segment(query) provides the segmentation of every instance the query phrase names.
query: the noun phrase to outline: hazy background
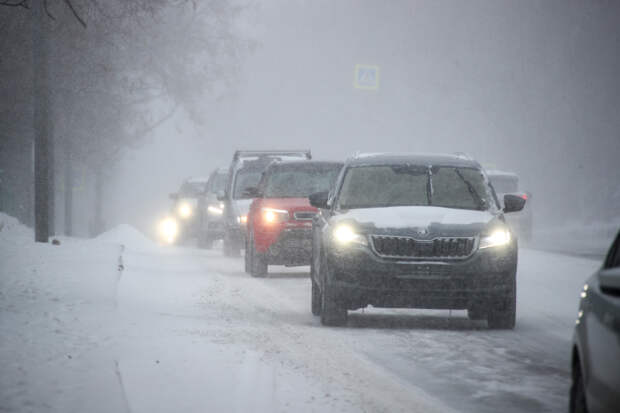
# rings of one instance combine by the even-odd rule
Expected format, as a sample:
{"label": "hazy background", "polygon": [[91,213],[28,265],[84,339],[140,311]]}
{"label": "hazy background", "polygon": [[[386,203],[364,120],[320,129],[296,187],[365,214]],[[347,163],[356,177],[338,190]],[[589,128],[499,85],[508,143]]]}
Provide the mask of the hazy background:
{"label": "hazy background", "polygon": [[[523,188],[532,191],[538,225],[564,225],[571,222],[611,221],[620,214],[620,2],[611,1],[435,1],[300,1],[274,1],[249,2],[235,23],[239,32],[256,43],[237,63],[238,73],[216,100],[206,92],[203,100],[197,99],[191,115],[182,109],[146,137],[135,148],[124,151],[119,161],[109,165],[105,185],[104,217],[107,226],[129,222],[148,232],[169,207],[168,197],[187,176],[207,176],[213,168],[227,166],[235,149],[266,149],[311,148],[316,159],[342,159],[358,151],[468,152],[486,166],[519,173]],[[369,64],[380,66],[380,89],[375,92],[353,88],[354,65]],[[87,188],[75,203],[81,204],[77,226],[86,232],[90,201]]]}

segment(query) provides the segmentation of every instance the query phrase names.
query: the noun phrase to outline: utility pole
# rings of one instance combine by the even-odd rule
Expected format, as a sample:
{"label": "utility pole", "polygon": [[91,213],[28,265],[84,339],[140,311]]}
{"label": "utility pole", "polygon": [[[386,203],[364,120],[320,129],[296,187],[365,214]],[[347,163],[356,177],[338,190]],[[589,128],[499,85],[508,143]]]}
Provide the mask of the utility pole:
{"label": "utility pole", "polygon": [[34,135],[34,186],[35,242],[49,242],[50,222],[49,208],[50,204],[50,190],[49,185],[51,174],[49,151],[53,147],[50,143],[51,137],[49,102],[48,49],[48,32],[43,0],[33,0],[31,6],[33,15],[32,28],[33,74],[34,87],[33,92],[33,105],[34,113],[33,117]]}

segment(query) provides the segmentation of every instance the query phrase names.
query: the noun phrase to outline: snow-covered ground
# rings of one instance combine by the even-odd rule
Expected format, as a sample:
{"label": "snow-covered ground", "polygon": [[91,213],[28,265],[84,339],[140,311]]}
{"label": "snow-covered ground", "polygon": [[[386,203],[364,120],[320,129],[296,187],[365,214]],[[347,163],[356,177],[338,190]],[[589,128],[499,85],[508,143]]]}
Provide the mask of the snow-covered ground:
{"label": "snow-covered ground", "polygon": [[310,285],[306,269],[271,268],[270,278],[254,279],[244,273],[242,260],[221,257],[221,252],[158,246],[129,226],[120,226],[94,240],[60,239],[61,246],[33,244],[31,232],[4,215],[0,216],[0,411],[106,411],[156,412],[181,411],[388,411],[427,412],[566,411],[569,377],[570,342],[581,284],[600,264],[595,261],[522,249],[518,278],[518,319],[515,331],[489,331],[484,322],[469,322],[464,312],[369,309],[352,313],[347,328],[324,328],[309,312]]}

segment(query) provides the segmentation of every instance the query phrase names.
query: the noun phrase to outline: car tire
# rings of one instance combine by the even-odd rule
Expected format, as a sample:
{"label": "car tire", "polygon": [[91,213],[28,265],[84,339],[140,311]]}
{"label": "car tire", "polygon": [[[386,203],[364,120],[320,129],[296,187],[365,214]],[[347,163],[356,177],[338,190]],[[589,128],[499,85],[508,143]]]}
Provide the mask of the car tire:
{"label": "car tire", "polygon": [[249,245],[251,258],[250,263],[251,275],[254,277],[263,277],[267,276],[268,272],[268,264],[267,257],[263,254],[256,252],[255,244],[252,239],[252,243]]}
{"label": "car tire", "polygon": [[314,316],[319,316],[321,313],[321,293],[319,288],[316,282],[312,278],[311,283],[311,311]]}
{"label": "car tire", "polygon": [[347,310],[340,302],[328,284],[327,270],[328,272],[329,270],[326,266],[326,259],[322,257],[320,272],[322,281],[322,288],[320,292],[321,304],[320,310],[321,324],[327,326],[342,326],[346,324],[347,320]]}
{"label": "car tire", "polygon": [[510,289],[500,297],[497,297],[491,301],[491,306],[488,312],[487,322],[490,329],[514,329],[516,322],[516,278],[514,274],[513,277]]}
{"label": "car tire", "polygon": [[251,257],[249,245],[248,246],[249,241],[247,240],[246,239],[244,254],[244,269],[246,273],[250,274],[251,272]]}
{"label": "car tire", "polygon": [[467,311],[468,318],[473,321],[477,321],[486,319],[487,317],[487,313],[481,308],[477,306],[473,306],[475,307],[468,308]]}
{"label": "car tire", "polygon": [[586,413],[588,412],[586,400],[585,385],[584,387],[583,377],[580,366],[578,361],[574,368],[570,392],[569,413]]}

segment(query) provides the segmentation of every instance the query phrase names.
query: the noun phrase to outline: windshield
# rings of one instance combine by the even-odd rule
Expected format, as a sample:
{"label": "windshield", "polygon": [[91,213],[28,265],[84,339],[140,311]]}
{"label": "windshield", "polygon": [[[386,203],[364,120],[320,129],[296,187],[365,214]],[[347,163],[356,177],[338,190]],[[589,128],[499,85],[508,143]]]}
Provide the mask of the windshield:
{"label": "windshield", "polygon": [[204,193],[206,186],[206,182],[185,182],[181,187],[179,191],[179,195],[186,197],[196,197],[203,193]]}
{"label": "windshield", "polygon": [[235,179],[233,194],[233,199],[245,199],[249,197],[244,196],[244,191],[251,187],[256,187],[261,179],[262,173],[262,169],[242,169],[237,172]]}
{"label": "windshield", "polygon": [[215,175],[214,175],[211,182],[210,187],[210,191],[213,193],[223,192],[225,189],[228,175],[225,173],[219,173]]}
{"label": "windshield", "polygon": [[501,194],[518,192],[518,178],[515,176],[489,176],[489,179],[493,187],[497,193],[503,193]]}
{"label": "windshield", "polygon": [[480,210],[486,210],[491,203],[489,193],[482,174],[477,168],[435,167],[429,168],[425,166],[409,165],[395,165],[393,166],[375,166],[353,167],[347,171],[339,196],[339,207],[345,209],[402,206],[437,206],[449,208]]}
{"label": "windshield", "polygon": [[305,166],[297,165],[292,165],[285,168],[283,167],[278,168],[269,175],[264,185],[263,197],[267,198],[308,197],[310,194],[318,192],[329,191],[340,170],[341,165],[309,165]]}

